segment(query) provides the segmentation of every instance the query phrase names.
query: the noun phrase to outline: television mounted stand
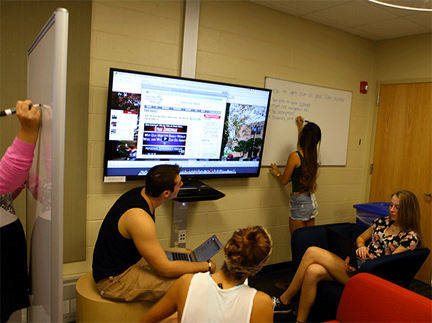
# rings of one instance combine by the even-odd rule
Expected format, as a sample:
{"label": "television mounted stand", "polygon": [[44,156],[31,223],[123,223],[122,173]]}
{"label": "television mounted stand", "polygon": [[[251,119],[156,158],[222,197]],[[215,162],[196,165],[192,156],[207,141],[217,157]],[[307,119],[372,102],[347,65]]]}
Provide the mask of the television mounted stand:
{"label": "television mounted stand", "polygon": [[185,248],[186,246],[187,211],[188,206],[188,202],[216,200],[225,197],[225,194],[205,184],[198,180],[184,180],[184,184],[180,189],[178,196],[173,201],[173,212],[172,235],[172,247]]}

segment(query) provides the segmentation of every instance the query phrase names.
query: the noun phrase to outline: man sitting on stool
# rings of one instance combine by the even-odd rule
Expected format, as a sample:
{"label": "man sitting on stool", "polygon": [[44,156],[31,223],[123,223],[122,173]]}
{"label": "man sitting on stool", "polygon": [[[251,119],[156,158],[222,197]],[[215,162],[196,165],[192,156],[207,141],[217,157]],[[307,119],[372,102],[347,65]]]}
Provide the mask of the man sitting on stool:
{"label": "man sitting on stool", "polygon": [[182,184],[179,165],[159,165],[150,169],[146,177],[145,187],[137,187],[123,194],[110,209],[102,223],[96,243],[93,256],[93,277],[102,296],[114,300],[130,302],[148,301],[153,302],[159,300],[168,290],[178,277],[184,274],[210,271],[215,273],[216,265],[212,261],[204,262],[169,261],[157,238],[154,213],[156,208],[165,202],[176,197]]}

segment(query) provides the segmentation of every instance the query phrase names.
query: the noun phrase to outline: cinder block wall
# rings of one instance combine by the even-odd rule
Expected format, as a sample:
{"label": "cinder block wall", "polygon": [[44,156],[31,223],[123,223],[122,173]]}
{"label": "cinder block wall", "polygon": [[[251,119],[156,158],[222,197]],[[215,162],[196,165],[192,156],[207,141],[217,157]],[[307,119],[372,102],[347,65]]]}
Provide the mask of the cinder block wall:
{"label": "cinder block wall", "polygon": [[[367,95],[358,93],[360,81],[374,82],[376,43],[365,39],[244,1],[201,1],[196,78],[263,87],[265,76],[351,91],[353,95],[350,124],[347,163],[346,167],[324,167],[320,169],[317,196],[320,212],[316,220],[317,224],[355,221],[355,210],[353,204],[368,202],[368,174],[373,134],[375,90],[372,85]],[[93,1],[91,44],[87,199],[87,261],[64,265],[64,275],[76,275],[91,270],[92,254],[99,228],[106,213],[117,198],[125,191],[144,182],[114,183],[104,184],[102,180],[108,77],[109,68],[114,67],[180,76],[185,3],[180,1]],[[260,178],[207,180],[207,184],[225,193],[226,197],[216,201],[192,202],[188,207],[187,248],[194,248],[211,234],[217,234],[224,244],[235,229],[249,225],[264,225],[272,235],[275,244],[271,264],[291,260],[290,239],[288,224],[290,186],[283,187],[270,175],[267,167],[262,167]],[[164,247],[170,247],[171,235],[172,203],[168,202],[156,210],[156,223],[159,237]],[[224,258],[219,254],[214,258],[219,268]]]}

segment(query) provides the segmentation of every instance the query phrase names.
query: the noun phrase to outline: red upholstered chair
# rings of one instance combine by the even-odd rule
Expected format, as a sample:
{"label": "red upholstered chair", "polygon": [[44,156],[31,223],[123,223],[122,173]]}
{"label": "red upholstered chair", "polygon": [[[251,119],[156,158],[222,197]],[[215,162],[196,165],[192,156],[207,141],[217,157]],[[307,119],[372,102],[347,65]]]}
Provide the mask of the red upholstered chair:
{"label": "red upholstered chair", "polygon": [[336,317],[336,320],[329,321],[326,323],[347,322],[432,322],[432,300],[388,281],[368,273],[359,273],[351,278],[345,286],[339,305]]}

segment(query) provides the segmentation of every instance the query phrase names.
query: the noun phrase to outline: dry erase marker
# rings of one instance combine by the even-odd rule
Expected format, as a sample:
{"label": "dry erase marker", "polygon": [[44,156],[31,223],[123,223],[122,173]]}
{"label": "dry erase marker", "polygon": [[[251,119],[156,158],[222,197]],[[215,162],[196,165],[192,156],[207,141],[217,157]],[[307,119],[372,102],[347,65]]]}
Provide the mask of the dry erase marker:
{"label": "dry erase marker", "polygon": [[[12,109],[7,109],[3,111],[0,111],[0,117],[3,116],[8,116],[16,113],[16,108],[10,108]],[[38,108],[42,108],[41,107],[45,108],[49,108],[49,106],[42,104],[34,104],[32,105]],[[30,105],[29,107],[29,111],[31,109]]]}
{"label": "dry erase marker", "polygon": [[14,108],[10,108],[12,109],[7,109],[3,111],[0,111],[0,116],[8,116],[13,114],[16,113],[16,109]]}

